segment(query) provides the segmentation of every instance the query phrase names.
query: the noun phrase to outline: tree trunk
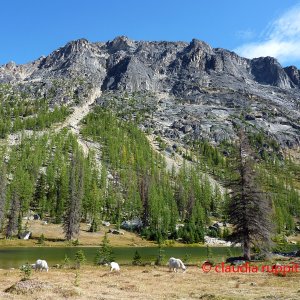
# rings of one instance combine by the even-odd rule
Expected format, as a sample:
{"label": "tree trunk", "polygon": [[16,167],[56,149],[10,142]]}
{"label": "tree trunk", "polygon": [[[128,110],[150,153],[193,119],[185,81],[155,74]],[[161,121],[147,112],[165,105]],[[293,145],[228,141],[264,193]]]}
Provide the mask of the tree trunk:
{"label": "tree trunk", "polygon": [[247,236],[245,236],[243,245],[244,259],[248,261],[249,260],[251,260],[250,249],[250,244],[249,237]]}
{"label": "tree trunk", "polygon": [[6,194],[6,186],[7,182],[6,177],[6,169],[4,165],[3,165],[0,170],[0,230],[2,230],[2,226],[5,218],[5,212]]}
{"label": "tree trunk", "polygon": [[18,216],[20,212],[20,207],[19,196],[16,191],[17,190],[14,190],[12,196],[10,212],[8,219],[8,222],[6,232],[6,236],[7,238],[11,238],[18,228]]}

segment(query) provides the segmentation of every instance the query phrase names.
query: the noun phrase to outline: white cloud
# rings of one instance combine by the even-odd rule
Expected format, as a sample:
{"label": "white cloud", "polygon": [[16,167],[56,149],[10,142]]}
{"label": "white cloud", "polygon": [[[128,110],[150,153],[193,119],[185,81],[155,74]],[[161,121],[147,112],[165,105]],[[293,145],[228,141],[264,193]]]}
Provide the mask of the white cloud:
{"label": "white cloud", "polygon": [[295,6],[280,17],[276,20],[269,24],[268,28],[265,31],[260,41],[253,43],[247,43],[242,45],[234,50],[236,52],[240,55],[248,58],[252,58],[264,56],[271,56],[276,58],[282,63],[300,60],[300,6]]}

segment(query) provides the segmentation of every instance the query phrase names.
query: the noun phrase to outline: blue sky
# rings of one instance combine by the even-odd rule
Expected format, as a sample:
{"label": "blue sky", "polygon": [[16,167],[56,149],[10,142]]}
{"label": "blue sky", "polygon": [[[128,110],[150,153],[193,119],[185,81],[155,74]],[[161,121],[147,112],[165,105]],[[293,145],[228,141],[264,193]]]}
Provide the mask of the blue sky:
{"label": "blue sky", "polygon": [[243,56],[249,57],[266,56],[275,56],[284,66],[293,64],[300,68],[300,1],[284,0],[161,0],[84,0],[1,0],[0,5],[0,65],[12,60],[18,63],[25,63],[33,60],[42,55],[47,55],[54,50],[72,40],[84,37],[93,42],[110,40],[119,35],[125,35],[134,40],[149,40],[190,41],[195,38],[205,41],[214,47],[220,47],[235,51]]}

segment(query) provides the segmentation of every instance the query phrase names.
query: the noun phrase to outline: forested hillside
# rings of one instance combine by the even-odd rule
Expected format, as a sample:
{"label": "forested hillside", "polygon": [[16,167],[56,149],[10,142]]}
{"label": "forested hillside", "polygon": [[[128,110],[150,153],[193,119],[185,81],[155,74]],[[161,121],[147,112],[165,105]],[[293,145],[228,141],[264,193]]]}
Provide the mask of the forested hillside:
{"label": "forested hillside", "polygon": [[[135,123],[121,120],[110,111],[97,108],[94,113],[90,114],[84,121],[82,132],[85,136],[90,137],[101,143],[103,162],[112,173],[113,177],[111,187],[108,191],[110,201],[105,206],[106,217],[119,225],[121,221],[132,219],[139,216],[143,222],[142,234],[148,238],[157,240],[171,238],[181,238],[187,242],[196,242],[203,241],[205,228],[209,223],[209,215],[214,214],[221,217],[223,198],[217,185],[212,185],[207,177],[202,173],[197,165],[188,167],[185,163],[180,170],[167,172],[163,156],[153,151],[144,133],[138,129]],[[176,231],[176,224],[183,223],[184,227]]]}
{"label": "forested hillside", "polygon": [[[133,229],[146,238],[161,242],[167,239],[178,239],[186,243],[203,242],[205,235],[227,237],[229,230],[215,230],[210,227],[212,220],[228,221],[228,203],[230,196],[231,183],[237,175],[235,171],[236,145],[226,141],[217,146],[213,146],[206,141],[195,141],[175,150],[176,154],[182,157],[183,164],[168,171],[166,167],[164,142],[161,136],[156,136],[160,146],[160,152],[154,150],[145,133],[140,128],[140,120],[144,118],[143,114],[138,118],[133,118],[132,113],[117,112],[112,108],[95,107],[93,111],[82,120],[80,135],[85,140],[91,140],[100,145],[100,161],[92,149],[85,156],[76,136],[63,128],[58,134],[50,131],[41,132],[39,127],[32,128],[37,132],[30,136],[24,136],[20,144],[9,146],[2,142],[1,151],[0,180],[0,217],[2,231],[8,238],[25,230],[22,220],[32,211],[52,222],[63,225],[67,240],[77,237],[80,220],[91,224],[91,231],[98,231],[102,221],[109,221],[119,228],[124,220],[141,219],[141,226]],[[249,134],[252,147],[256,154],[256,166],[263,189],[274,205],[273,213],[277,234],[294,232],[296,227],[300,212],[299,193],[299,165],[287,158],[282,156],[275,141],[261,134],[253,135]],[[27,106],[16,105],[14,111],[25,111]],[[5,117],[13,123],[16,117],[13,113],[10,118]]]}
{"label": "forested hillside", "polygon": [[[21,226],[23,217],[29,216],[29,209],[37,213],[43,218],[46,216],[50,217],[52,222],[61,223],[64,219],[64,213],[70,204],[71,199],[70,194],[74,186],[70,185],[70,176],[74,170],[72,160],[82,161],[81,168],[83,169],[85,186],[89,185],[93,185],[93,180],[97,180],[99,171],[93,168],[93,160],[92,155],[83,159],[82,151],[78,146],[77,139],[71,134],[66,132],[62,132],[58,134],[45,134],[39,137],[34,135],[32,137],[23,139],[20,145],[15,146],[10,149],[2,147],[1,152],[4,159],[1,163],[1,216],[1,221],[2,227],[6,235],[9,237],[25,229]],[[97,201],[94,194],[92,198],[89,193],[98,193],[98,187],[94,186],[94,190],[85,189],[82,199],[78,199],[79,205],[83,210],[79,213],[86,214],[92,212],[93,204],[90,200]]]}
{"label": "forested hillside", "polygon": [[54,105],[50,106],[49,100],[45,98],[36,99],[24,92],[18,92],[17,89],[13,89],[10,85],[0,85],[0,138],[6,138],[9,133],[25,130],[42,130],[51,126],[52,124],[63,121],[69,113],[69,111],[67,107],[63,105],[62,106]]}

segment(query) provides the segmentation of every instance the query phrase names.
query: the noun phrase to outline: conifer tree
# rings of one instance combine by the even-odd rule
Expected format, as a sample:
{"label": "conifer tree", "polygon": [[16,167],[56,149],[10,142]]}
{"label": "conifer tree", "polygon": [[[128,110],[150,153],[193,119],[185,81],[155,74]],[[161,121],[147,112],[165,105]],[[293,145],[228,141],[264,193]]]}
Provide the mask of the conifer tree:
{"label": "conifer tree", "polygon": [[114,259],[112,248],[109,241],[107,234],[106,232],[105,234],[101,244],[99,251],[98,249],[97,251],[95,259],[95,264],[104,264],[112,262]]}
{"label": "conifer tree", "polygon": [[6,167],[4,161],[1,166],[0,164],[0,231],[1,229],[4,221],[5,213],[6,193],[7,180],[6,177]]}
{"label": "conifer tree", "polygon": [[37,185],[35,191],[35,197],[34,195],[35,201],[35,205],[38,207],[41,218],[43,218],[43,216],[46,210],[46,205],[47,201],[46,196],[47,191],[46,188],[46,177],[44,173],[42,172],[40,175],[39,179],[38,177]]}
{"label": "conifer tree", "polygon": [[18,229],[18,221],[20,209],[20,201],[18,193],[16,188],[12,189],[11,204],[8,218],[8,222],[6,230],[6,236],[7,238],[11,238],[16,232]]}
{"label": "conifer tree", "polygon": [[16,185],[16,189],[18,190],[19,199],[20,203],[20,211],[21,215],[28,212],[29,208],[29,205],[32,200],[34,192],[34,185],[32,180],[28,171],[25,171],[21,169],[23,167],[19,166],[21,167],[17,169],[15,176]]}
{"label": "conifer tree", "polygon": [[256,173],[254,167],[254,160],[249,141],[244,131],[240,131],[239,136],[240,139],[236,170],[238,176],[236,180],[231,183],[232,195],[229,205],[229,222],[233,224],[233,233],[231,237],[233,241],[242,243],[244,256],[246,260],[251,260],[250,250],[252,244],[258,247],[262,250],[266,250],[270,244],[270,236],[272,227],[270,219],[271,207],[271,203],[267,199],[256,179]]}
{"label": "conifer tree", "polygon": [[148,226],[149,224],[149,188],[150,180],[149,175],[145,172],[140,176],[139,189],[140,197],[143,207],[143,212],[142,219],[144,226]]}
{"label": "conifer tree", "polygon": [[55,223],[61,223],[63,219],[65,204],[67,202],[69,195],[68,189],[69,189],[68,175],[68,171],[66,165],[63,165],[61,169],[59,177],[56,180],[56,188],[57,196],[56,194],[55,214]]}
{"label": "conifer tree", "polygon": [[140,253],[136,250],[134,254],[132,264],[135,265],[141,265],[142,263],[141,257]]}
{"label": "conifer tree", "polygon": [[75,265],[78,270],[85,262],[86,260],[86,258],[85,254],[83,250],[78,250],[75,254]]}
{"label": "conifer tree", "polygon": [[63,229],[67,240],[70,240],[75,237],[79,234],[81,214],[81,205],[83,194],[83,165],[82,158],[79,152],[74,152],[76,153],[72,153],[71,162],[69,182],[69,195],[68,200],[66,204],[66,211],[64,217]]}

